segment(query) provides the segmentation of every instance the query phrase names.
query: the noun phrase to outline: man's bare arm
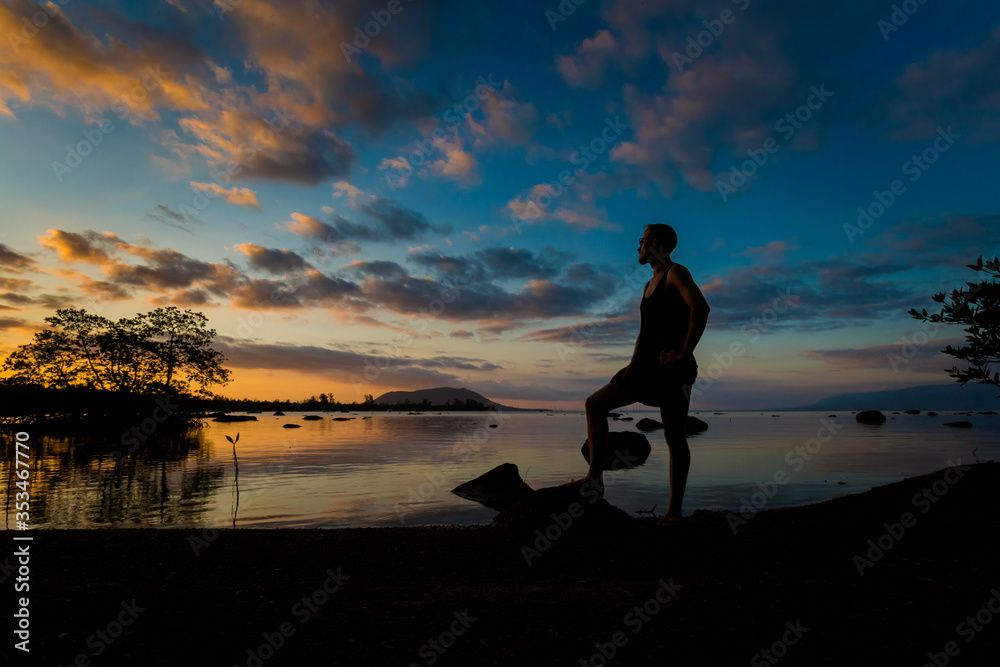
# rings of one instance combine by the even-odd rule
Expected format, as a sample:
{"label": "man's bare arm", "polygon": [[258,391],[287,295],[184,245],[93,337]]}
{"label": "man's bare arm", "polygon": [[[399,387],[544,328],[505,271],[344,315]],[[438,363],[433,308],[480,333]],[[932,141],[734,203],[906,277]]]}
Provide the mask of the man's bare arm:
{"label": "man's bare arm", "polygon": [[677,288],[680,294],[690,309],[690,315],[687,335],[682,351],[682,356],[691,356],[706,327],[710,308],[700,289],[693,279],[690,273],[685,267],[678,265],[671,273],[672,282]]}

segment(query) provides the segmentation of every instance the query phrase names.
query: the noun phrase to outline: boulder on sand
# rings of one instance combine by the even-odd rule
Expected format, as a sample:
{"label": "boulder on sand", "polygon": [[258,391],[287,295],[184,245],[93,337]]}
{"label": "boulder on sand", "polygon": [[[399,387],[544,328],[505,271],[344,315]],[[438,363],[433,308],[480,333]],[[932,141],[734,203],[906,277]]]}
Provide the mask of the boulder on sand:
{"label": "boulder on sand", "polygon": [[518,467],[511,463],[504,463],[476,478],[452,489],[452,493],[460,497],[477,502],[496,510],[502,510],[532,492],[531,487],[527,485],[519,475]]}
{"label": "boulder on sand", "polygon": [[858,423],[869,424],[880,424],[885,422],[886,418],[884,414],[877,410],[867,410],[856,413],[856,420]]}
{"label": "boulder on sand", "polygon": [[[629,528],[634,525],[633,520],[626,512],[610,504],[596,493],[595,489],[583,486],[548,487],[534,491],[499,513],[490,525],[519,533],[538,549],[536,542],[537,531],[541,531],[550,546],[576,543],[576,538],[591,539],[595,530],[606,536],[607,530]],[[542,552],[535,552],[528,555],[540,556]]]}
{"label": "boulder on sand", "polygon": [[[604,459],[604,470],[611,470],[627,469],[641,465],[647,460],[652,447],[644,434],[625,431],[609,433]],[[589,438],[584,443],[581,450],[587,462],[590,463],[590,453]]]}

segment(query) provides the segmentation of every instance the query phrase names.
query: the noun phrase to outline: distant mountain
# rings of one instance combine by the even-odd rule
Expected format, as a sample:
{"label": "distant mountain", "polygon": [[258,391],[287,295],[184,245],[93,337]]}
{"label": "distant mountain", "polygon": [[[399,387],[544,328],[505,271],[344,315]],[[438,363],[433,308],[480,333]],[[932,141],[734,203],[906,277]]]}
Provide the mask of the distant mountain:
{"label": "distant mountain", "polygon": [[978,383],[969,383],[963,386],[956,383],[942,385],[924,385],[901,389],[840,394],[823,399],[813,404],[788,408],[777,408],[773,411],[824,410],[857,411],[871,409],[887,411],[912,409],[941,411],[942,410],[1000,410],[1000,389],[992,386]]}
{"label": "distant mountain", "polygon": [[468,398],[499,410],[516,411],[521,409],[501,405],[473,391],[463,388],[440,387],[413,391],[398,391],[388,392],[374,399],[374,404],[402,404],[408,399],[412,405],[417,405],[423,402],[425,398],[430,400],[431,404],[435,406],[441,406],[448,402],[454,403],[456,399],[464,404]]}

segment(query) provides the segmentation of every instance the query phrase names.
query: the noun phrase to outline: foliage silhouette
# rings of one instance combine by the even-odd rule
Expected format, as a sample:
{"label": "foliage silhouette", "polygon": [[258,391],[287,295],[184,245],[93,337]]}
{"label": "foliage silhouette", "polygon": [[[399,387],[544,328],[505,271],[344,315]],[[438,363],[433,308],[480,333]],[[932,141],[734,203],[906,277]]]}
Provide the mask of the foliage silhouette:
{"label": "foliage silhouette", "polygon": [[965,325],[965,345],[959,347],[945,346],[943,352],[969,364],[967,368],[961,369],[956,365],[946,371],[960,384],[975,381],[1000,387],[1000,372],[991,371],[991,364],[1000,363],[1000,282],[1000,261],[997,257],[984,263],[981,255],[976,264],[967,266],[978,273],[984,272],[987,278],[978,282],[966,282],[967,288],[954,290],[948,295],[943,292],[933,295],[933,301],[943,304],[940,312],[928,314],[927,310],[909,309],[909,314],[915,319],[926,322]]}
{"label": "foliage silhouette", "polygon": [[172,306],[115,321],[75,308],[61,309],[44,320],[52,326],[36,334],[33,341],[20,346],[5,359],[1,371],[11,374],[3,381],[9,385],[62,389],[79,387],[120,393],[151,394],[155,393],[186,394],[197,384],[199,394],[207,395],[207,386],[228,383],[231,373],[222,366],[225,356],[211,346],[216,330],[208,329],[205,315],[188,310],[182,311]]}

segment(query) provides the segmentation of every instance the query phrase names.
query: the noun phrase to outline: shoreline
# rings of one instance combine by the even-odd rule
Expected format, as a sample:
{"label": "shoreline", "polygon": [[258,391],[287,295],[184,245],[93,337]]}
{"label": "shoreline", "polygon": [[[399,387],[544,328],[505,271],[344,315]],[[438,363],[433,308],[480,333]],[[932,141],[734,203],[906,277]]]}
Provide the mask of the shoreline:
{"label": "shoreline", "polygon": [[[760,511],[734,532],[724,512],[697,511],[678,526],[661,528],[645,517],[600,531],[585,526],[550,532],[548,547],[535,533],[482,525],[323,529],[52,529],[31,532],[31,659],[72,665],[78,655],[93,664],[288,665],[319,664],[490,665],[513,664],[660,664],[667,660],[742,664],[777,646],[787,665],[922,664],[954,640],[966,665],[989,665],[1000,648],[1000,615],[967,643],[955,625],[981,609],[1000,582],[995,563],[1000,543],[1000,504],[991,489],[1000,488],[1000,464],[989,462],[940,471],[812,505]],[[110,627],[121,634],[106,644],[95,632]],[[128,626],[112,625],[135,600]]]}

